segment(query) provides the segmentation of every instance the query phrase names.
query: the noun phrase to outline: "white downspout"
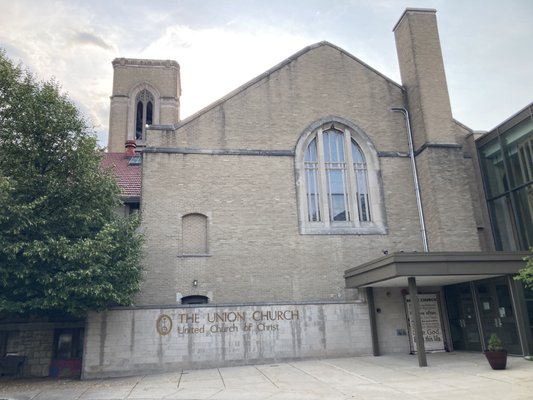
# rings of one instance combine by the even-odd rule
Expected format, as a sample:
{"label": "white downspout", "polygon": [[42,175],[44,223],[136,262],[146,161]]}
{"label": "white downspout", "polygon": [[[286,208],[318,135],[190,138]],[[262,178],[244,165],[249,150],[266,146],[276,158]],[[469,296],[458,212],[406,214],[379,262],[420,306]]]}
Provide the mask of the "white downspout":
{"label": "white downspout", "polygon": [[414,182],[416,199],[419,218],[420,224],[420,228],[423,244],[424,252],[429,252],[428,242],[424,216],[423,211],[417,170],[413,143],[413,139],[409,116],[407,109],[398,107],[394,107],[396,108],[391,108],[391,111],[396,112],[400,112],[404,115],[404,119],[405,119],[408,137],[409,153],[411,161]]}

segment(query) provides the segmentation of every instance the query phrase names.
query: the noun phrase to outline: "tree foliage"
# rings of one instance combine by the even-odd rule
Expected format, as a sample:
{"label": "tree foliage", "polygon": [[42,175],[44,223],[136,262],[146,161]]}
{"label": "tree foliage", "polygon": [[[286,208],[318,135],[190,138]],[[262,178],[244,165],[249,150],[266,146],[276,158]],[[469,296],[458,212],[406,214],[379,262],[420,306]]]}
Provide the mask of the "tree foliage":
{"label": "tree foliage", "polygon": [[[524,268],[520,270],[518,275],[515,278],[515,279],[523,282],[524,286],[528,288],[533,290],[533,256],[529,256],[524,258],[524,261],[526,261],[526,264]],[[533,248],[529,248],[531,249],[529,250],[533,252]]]}
{"label": "tree foliage", "polygon": [[39,82],[29,72],[17,66],[0,51],[0,312],[15,313],[65,313],[82,316],[87,310],[101,310],[111,303],[129,304],[140,286],[142,272],[140,264],[142,238],[137,232],[139,217],[121,218],[113,211],[120,204],[118,187],[110,173],[101,169],[96,138],[75,106],[60,90],[58,84],[53,81]]}

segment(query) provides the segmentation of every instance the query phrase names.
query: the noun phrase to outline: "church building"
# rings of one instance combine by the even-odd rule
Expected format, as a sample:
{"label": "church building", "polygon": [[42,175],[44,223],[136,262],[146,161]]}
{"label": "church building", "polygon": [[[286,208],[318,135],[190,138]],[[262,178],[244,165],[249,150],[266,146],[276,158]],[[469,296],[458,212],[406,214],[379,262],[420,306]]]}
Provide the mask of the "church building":
{"label": "church building", "polygon": [[402,81],[400,85],[337,46],[325,41],[309,46],[185,120],[179,118],[180,87],[179,66],[175,61],[115,59],[109,140],[109,157],[123,156],[126,143],[132,159],[142,160],[140,207],[145,237],[145,281],[133,307],[112,309],[88,318],[83,377],[94,377],[176,369],[270,362],[279,360],[350,355],[486,349],[489,333],[498,333],[512,354],[530,354],[531,326],[526,312],[533,310],[521,286],[510,277],[524,265],[523,258],[532,236],[515,239],[513,246],[504,246],[511,222],[502,230],[508,205],[516,204],[531,218],[531,114],[527,114],[512,144],[519,149],[523,171],[521,200],[507,203],[500,197],[487,201],[482,184],[492,190],[489,199],[504,192],[512,198],[511,187],[503,185],[502,149],[492,142],[454,119],[451,110],[434,9],[407,9],[394,28]]}
{"label": "church building", "polygon": [[307,358],[351,356],[367,354],[416,353],[420,367],[426,365],[425,351],[485,351],[490,333],[498,333],[511,355],[532,354],[533,294],[513,279],[533,243],[533,103],[487,134],[474,131],[453,118],[434,9],[406,9],[394,28],[402,83],[396,83],[340,47],[325,41],[309,46],[186,119],[180,119],[180,67],[176,61],[118,58],[113,61],[114,76],[111,103],[108,153],[103,164],[113,168],[123,191],[124,213],[141,212],[144,238],[144,283],[132,307],[116,307],[100,313],[91,313],[84,324],[82,378],[121,376],[195,368],[264,363]]}

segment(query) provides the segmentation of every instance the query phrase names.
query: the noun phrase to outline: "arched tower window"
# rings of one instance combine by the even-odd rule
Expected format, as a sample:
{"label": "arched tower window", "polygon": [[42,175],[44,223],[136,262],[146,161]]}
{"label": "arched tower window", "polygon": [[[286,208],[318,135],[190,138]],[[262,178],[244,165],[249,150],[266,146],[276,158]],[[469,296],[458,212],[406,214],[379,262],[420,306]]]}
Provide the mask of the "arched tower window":
{"label": "arched tower window", "polygon": [[[381,185],[379,178],[379,164],[376,153],[363,132],[336,121],[312,127],[303,135],[297,147],[297,168],[299,179],[298,187],[300,207],[300,229],[302,233],[321,234],[381,234],[386,233],[384,222],[384,214]],[[367,163],[370,155],[371,163]]]}
{"label": "arched tower window", "polygon": [[153,118],[154,96],[150,91],[144,89],[139,92],[136,98],[136,105],[135,128],[135,136],[136,140],[145,140],[146,136],[146,126],[153,124]]}

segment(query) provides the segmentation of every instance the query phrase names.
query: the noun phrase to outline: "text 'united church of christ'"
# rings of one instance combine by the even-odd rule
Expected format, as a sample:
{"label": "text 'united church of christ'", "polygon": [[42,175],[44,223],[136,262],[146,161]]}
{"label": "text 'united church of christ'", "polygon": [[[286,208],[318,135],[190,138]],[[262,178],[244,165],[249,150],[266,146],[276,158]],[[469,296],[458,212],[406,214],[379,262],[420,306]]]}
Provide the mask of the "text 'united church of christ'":
{"label": "text 'united church of christ'", "polygon": [[200,334],[208,332],[213,333],[238,332],[241,328],[244,331],[279,331],[279,321],[286,321],[299,320],[299,310],[274,310],[264,311],[258,310],[250,313],[244,311],[226,312],[217,312],[204,314],[196,313],[178,313],[174,320],[167,314],[160,315],[156,323],[157,332],[161,335],[166,335],[170,333],[174,322],[176,323],[176,330],[178,334]]}

